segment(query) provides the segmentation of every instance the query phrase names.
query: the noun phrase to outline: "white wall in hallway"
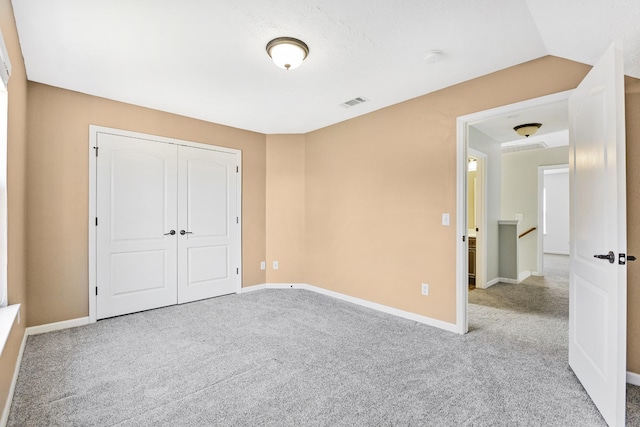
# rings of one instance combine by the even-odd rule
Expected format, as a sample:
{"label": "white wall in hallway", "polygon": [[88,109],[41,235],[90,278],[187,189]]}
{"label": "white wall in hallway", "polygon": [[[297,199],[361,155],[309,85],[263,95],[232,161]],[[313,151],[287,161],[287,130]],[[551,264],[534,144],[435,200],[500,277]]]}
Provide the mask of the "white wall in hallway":
{"label": "white wall in hallway", "polygon": [[538,223],[538,170],[539,166],[563,165],[568,163],[568,146],[504,153],[502,157],[502,184],[501,219],[508,220],[516,220],[516,214],[522,214],[523,218],[519,225],[519,234],[533,227],[538,229],[518,240],[518,263],[520,272],[536,272],[538,265],[538,235],[543,225]]}
{"label": "white wall in hallway", "polygon": [[546,232],[543,237],[543,249],[544,253],[569,255],[569,178],[568,169],[561,169],[559,170],[547,170],[544,174],[544,186],[546,198],[546,210],[545,214],[546,222]]}

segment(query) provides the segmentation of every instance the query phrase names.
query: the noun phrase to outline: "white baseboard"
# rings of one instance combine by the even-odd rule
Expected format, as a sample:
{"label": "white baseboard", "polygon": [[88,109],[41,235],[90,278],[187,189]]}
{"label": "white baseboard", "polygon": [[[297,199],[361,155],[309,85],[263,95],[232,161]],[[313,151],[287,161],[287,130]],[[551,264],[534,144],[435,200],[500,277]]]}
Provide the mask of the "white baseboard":
{"label": "white baseboard", "polygon": [[536,271],[532,271],[531,274],[533,276],[543,276],[540,272]]}
{"label": "white baseboard", "polygon": [[638,374],[631,372],[627,371],[626,378],[626,382],[629,384],[633,385],[640,386],[640,374]]}
{"label": "white baseboard", "polygon": [[85,325],[90,324],[89,317],[80,318],[63,321],[47,324],[31,327],[26,328],[26,335],[34,335],[49,332],[71,328]]}
{"label": "white baseboard", "polygon": [[266,289],[266,284],[260,284],[258,285],[249,286],[245,287],[242,287],[240,293],[242,294],[256,291]]}
{"label": "white baseboard", "polygon": [[293,283],[267,283],[266,286],[267,289],[302,289],[309,290],[309,285],[305,284]]}
{"label": "white baseboard", "polygon": [[297,284],[289,283],[285,284],[271,283],[264,285],[259,285],[263,289],[301,289],[310,291],[358,305],[406,319],[456,333],[458,333],[457,326],[453,324],[391,307],[332,291],[307,284]]}
{"label": "white baseboard", "polygon": [[21,344],[14,371],[12,379],[8,393],[6,402],[0,420],[0,427],[6,427],[14,394],[18,376],[20,369],[24,351],[26,344],[28,335],[25,330]]}
{"label": "white baseboard", "polygon": [[497,278],[498,282],[512,284],[517,284],[519,283],[518,280],[514,279],[506,278]]}
{"label": "white baseboard", "polygon": [[518,277],[518,283],[520,283],[525,280],[532,275],[531,271],[521,271]]}
{"label": "white baseboard", "polygon": [[487,282],[484,288],[485,289],[486,289],[500,282],[500,278],[495,278],[488,282]]}

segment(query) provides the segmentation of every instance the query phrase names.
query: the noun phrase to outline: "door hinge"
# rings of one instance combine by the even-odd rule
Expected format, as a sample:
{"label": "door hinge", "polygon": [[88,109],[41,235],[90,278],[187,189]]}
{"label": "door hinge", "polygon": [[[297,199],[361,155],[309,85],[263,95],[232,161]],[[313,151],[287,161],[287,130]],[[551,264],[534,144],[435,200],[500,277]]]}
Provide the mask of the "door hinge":
{"label": "door hinge", "polygon": [[236,269],[236,274],[239,274],[239,268]]}
{"label": "door hinge", "polygon": [[239,217],[236,217],[236,223],[239,224]]}
{"label": "door hinge", "polygon": [[96,285],[95,292],[96,297],[98,294],[98,288]]}
{"label": "door hinge", "polygon": [[100,147],[97,146],[93,147],[95,150],[95,156],[98,157],[98,152],[99,148]]}
{"label": "door hinge", "polygon": [[236,166],[236,173],[239,173],[239,166]]}
{"label": "door hinge", "polygon": [[466,240],[466,236],[463,235],[462,237],[462,241],[465,242]]}
{"label": "door hinge", "polygon": [[98,226],[98,217],[95,217],[95,226]]}

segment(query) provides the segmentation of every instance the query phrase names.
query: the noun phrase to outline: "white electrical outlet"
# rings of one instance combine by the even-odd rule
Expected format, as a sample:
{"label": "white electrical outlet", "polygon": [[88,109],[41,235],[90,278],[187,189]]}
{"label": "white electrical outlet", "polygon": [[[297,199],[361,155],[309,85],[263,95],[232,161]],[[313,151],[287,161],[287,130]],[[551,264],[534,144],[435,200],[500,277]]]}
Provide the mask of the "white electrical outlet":
{"label": "white electrical outlet", "polygon": [[279,264],[278,261],[273,261],[273,269],[276,270],[279,268]]}
{"label": "white electrical outlet", "polygon": [[266,268],[266,261],[262,261],[260,264],[260,268],[261,270],[265,270]]}
{"label": "white electrical outlet", "polygon": [[448,213],[443,213],[442,216],[442,225],[445,226],[449,226],[450,224],[450,214]]}
{"label": "white electrical outlet", "polygon": [[421,287],[421,291],[422,295],[429,295],[429,285],[425,283],[423,283]]}
{"label": "white electrical outlet", "polygon": [[516,213],[515,216],[515,220],[523,220],[524,215],[522,214],[524,213]]}

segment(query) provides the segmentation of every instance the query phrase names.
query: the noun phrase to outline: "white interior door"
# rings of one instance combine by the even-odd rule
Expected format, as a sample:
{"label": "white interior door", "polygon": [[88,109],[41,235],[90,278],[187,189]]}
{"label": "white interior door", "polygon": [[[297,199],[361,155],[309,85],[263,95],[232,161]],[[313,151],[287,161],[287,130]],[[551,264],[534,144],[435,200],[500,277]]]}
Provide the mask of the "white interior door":
{"label": "white interior door", "polygon": [[[626,358],[626,266],[618,263],[618,254],[626,254],[626,215],[624,94],[621,52],[612,45],[569,98],[571,215],[570,293],[570,323],[569,364],[610,426],[624,426],[626,397],[625,382]],[[611,253],[613,259],[598,259],[593,256]]]}
{"label": "white interior door", "polygon": [[239,221],[237,209],[237,160],[235,154],[182,146],[178,150],[179,171],[178,262],[179,303],[192,301],[236,292],[239,272],[238,251],[238,235]]}
{"label": "white interior door", "polygon": [[140,139],[102,133],[97,136],[99,151],[97,159],[97,172],[96,283],[96,315],[98,319],[169,305],[177,303],[177,235],[166,235],[177,225],[177,175],[176,146],[170,144],[154,143]]}

